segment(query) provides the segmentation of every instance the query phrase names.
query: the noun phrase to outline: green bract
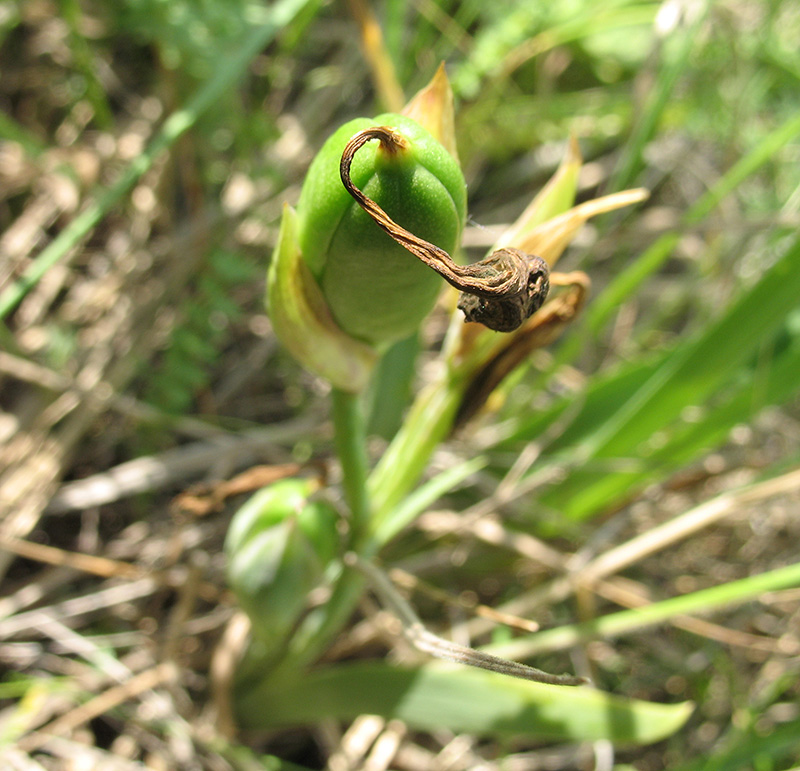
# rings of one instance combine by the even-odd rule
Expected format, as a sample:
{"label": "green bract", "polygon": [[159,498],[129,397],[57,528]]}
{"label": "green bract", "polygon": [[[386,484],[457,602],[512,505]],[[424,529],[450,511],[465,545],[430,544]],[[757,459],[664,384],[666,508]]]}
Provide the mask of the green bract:
{"label": "green bract", "polygon": [[310,480],[290,479],[278,482],[257,492],[234,515],[226,538],[225,549],[228,559],[228,581],[242,607],[250,618],[255,635],[272,647],[284,640],[305,609],[308,593],[322,582],[325,570],[338,551],[337,514],[326,502],[308,500],[316,485]]}
{"label": "green bract", "polygon": [[351,166],[352,182],[406,229],[452,253],[458,245],[466,211],[466,186],[457,161],[431,134],[411,118],[387,113],[373,119],[356,119],[344,125],[329,138],[313,162],[304,183],[298,207],[298,245],[303,258],[318,283],[335,322],[344,332],[373,345],[404,338],[415,330],[434,305],[443,280],[377,227],[345,190],[338,174],[343,147],[355,133],[371,126],[390,126],[409,140],[408,149],[389,154],[373,141],[358,151]]}
{"label": "green bract", "polygon": [[274,251],[268,274],[267,298],[272,325],[276,334],[292,355],[308,369],[326,379],[337,388],[354,393],[360,392],[366,386],[377,358],[377,353],[372,347],[344,332],[334,320],[319,286],[302,258],[297,240],[296,212],[287,205],[284,209],[277,246]]}

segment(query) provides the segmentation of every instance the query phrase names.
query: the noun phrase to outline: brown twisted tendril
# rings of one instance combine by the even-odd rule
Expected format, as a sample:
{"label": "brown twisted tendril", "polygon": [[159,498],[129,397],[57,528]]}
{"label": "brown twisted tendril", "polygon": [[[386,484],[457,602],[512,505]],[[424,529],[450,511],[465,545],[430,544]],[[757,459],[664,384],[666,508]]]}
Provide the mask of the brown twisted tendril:
{"label": "brown twisted tendril", "polygon": [[549,292],[549,267],[543,259],[512,248],[499,249],[482,261],[464,266],[456,264],[446,251],[410,233],[391,219],[380,206],[358,189],[351,180],[350,169],[355,153],[370,140],[378,139],[385,153],[396,153],[408,147],[408,140],[390,127],[380,126],[369,128],[356,133],[345,146],[340,163],[340,175],[344,186],[350,194],[367,213],[389,236],[431,268],[462,293],[457,306],[465,313],[466,320],[479,322],[496,331],[507,332],[515,330],[541,307]]}

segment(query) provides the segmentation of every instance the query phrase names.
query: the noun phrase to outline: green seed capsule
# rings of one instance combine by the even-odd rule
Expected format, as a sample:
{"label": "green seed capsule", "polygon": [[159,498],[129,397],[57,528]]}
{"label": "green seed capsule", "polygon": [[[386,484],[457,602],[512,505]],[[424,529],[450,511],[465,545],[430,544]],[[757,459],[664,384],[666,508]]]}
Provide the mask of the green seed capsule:
{"label": "green seed capsule", "polygon": [[443,280],[377,227],[343,187],[338,173],[343,148],[355,133],[371,126],[382,125],[395,129],[409,142],[406,148],[398,152],[386,152],[377,141],[367,145],[357,152],[350,171],[354,184],[408,230],[452,253],[457,247],[464,221],[466,206],[466,188],[459,165],[446,149],[417,122],[401,115],[385,114],[373,119],[356,119],[344,125],[329,138],[312,164],[303,187],[298,208],[298,242],[302,256],[319,285],[336,324],[345,332],[372,345],[398,340],[411,334],[433,307]]}

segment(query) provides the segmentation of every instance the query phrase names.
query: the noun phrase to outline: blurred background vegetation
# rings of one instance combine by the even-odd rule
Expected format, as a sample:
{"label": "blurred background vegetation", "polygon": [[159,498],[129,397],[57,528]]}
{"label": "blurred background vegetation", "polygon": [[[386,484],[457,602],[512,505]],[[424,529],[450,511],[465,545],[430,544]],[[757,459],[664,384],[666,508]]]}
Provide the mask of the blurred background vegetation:
{"label": "blurred background vegetation", "polygon": [[[209,668],[234,608],[223,587],[220,548],[231,509],[202,486],[249,469],[284,467],[330,457],[325,389],[277,347],[263,305],[264,276],[284,201],[295,203],[307,164],[329,133],[348,118],[399,108],[445,61],[456,99],[458,148],[469,187],[468,259],[478,258],[557,167],[570,133],[578,136],[584,158],[578,200],[641,185],[652,192],[647,204],[588,224],[561,264],[589,272],[595,289],[583,321],[549,352],[538,353],[496,404],[434,458],[435,469],[479,451],[489,453],[491,466],[445,504],[460,511],[487,499],[528,447],[574,469],[581,439],[671,355],[683,356],[687,389],[673,416],[647,421],[655,463],[627,477],[619,453],[560,486],[529,485],[530,497],[512,496],[504,515],[563,553],[595,554],[725,491],[791,471],[800,451],[797,354],[800,314],[790,301],[798,272],[748,295],[776,264],[795,266],[800,218],[800,6],[791,0],[538,1],[432,0],[358,2],[219,0],[16,0],[0,6],[0,464],[2,604],[0,611],[0,743],[10,768],[54,768],[79,747],[98,768],[279,768],[240,744],[209,736]],[[619,748],[613,762],[598,748],[468,742],[462,759],[446,767],[441,753],[454,737],[402,735],[403,751],[386,768],[484,768],[789,769],[800,756],[798,689],[800,618],[795,587],[725,611],[706,627],[674,625],[617,639],[597,639],[577,653],[607,689],[657,701],[695,700],[697,708],[687,727],[672,739],[648,748]],[[622,579],[660,599],[796,563],[800,531],[797,484],[780,491],[640,563]],[[548,571],[530,559],[465,537],[442,542],[421,528],[396,547],[395,562],[456,596],[465,591],[494,606],[546,583]],[[251,746],[317,769],[342,752],[344,726],[323,726]],[[63,739],[41,751],[34,730],[105,693],[132,674],[153,673],[134,695],[58,728]],[[580,595],[539,610],[545,626],[596,617],[621,599]],[[424,350],[437,347],[444,314],[436,313],[425,331]],[[706,378],[701,362],[735,350],[741,334],[744,360],[723,358]],[[384,39],[364,46],[371,13]],[[428,377],[423,349],[414,387]],[[770,312],[771,290],[785,288]]]}

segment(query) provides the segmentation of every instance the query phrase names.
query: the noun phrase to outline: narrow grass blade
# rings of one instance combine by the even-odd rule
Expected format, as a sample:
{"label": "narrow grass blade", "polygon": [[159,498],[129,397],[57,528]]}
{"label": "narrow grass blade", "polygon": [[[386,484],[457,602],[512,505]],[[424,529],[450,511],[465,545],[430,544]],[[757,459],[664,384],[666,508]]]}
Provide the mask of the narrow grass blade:
{"label": "narrow grass blade", "polygon": [[[738,187],[741,183],[774,157],[778,151],[800,133],[800,116],[793,116],[768,135],[752,150],[727,171],[686,213],[683,218],[684,228],[699,224],[716,208],[723,199]],[[647,277],[653,273],[667,260],[680,239],[680,232],[676,231],[664,234],[637,259],[617,275],[600,296],[595,299],[587,311],[586,326],[592,333],[596,333],[614,312],[636,289]]]}
{"label": "narrow grass blade", "polygon": [[609,185],[611,190],[620,190],[628,186],[641,168],[644,148],[654,135],[659,121],[682,74],[690,66],[691,60],[690,54],[694,45],[695,36],[706,13],[702,13],[683,34],[679,49],[670,62],[663,62],[658,71],[657,81],[649,95],[646,103]]}
{"label": "narrow grass blade", "polygon": [[[590,435],[586,436],[577,451],[586,466],[542,498],[543,502],[571,518],[580,519],[589,516],[611,501],[617,493],[618,485],[608,467],[609,463],[633,461],[633,471],[641,470],[641,465],[661,449],[650,441],[660,432],[681,428],[681,413],[687,408],[700,406],[722,389],[733,385],[750,358],[773,339],[783,326],[787,314],[795,308],[800,291],[800,239],[789,247],[782,258],[762,276],[761,280],[732,304],[724,315],[696,337],[677,348],[627,400]],[[603,471],[598,471],[597,462],[604,464]]]}
{"label": "narrow grass blade", "polygon": [[632,633],[682,615],[706,613],[725,607],[756,600],[765,593],[800,586],[800,562],[736,581],[730,582],[642,607],[606,615],[591,621],[547,630],[500,645],[485,647],[486,651],[507,658],[525,658],[550,651],[561,650],[590,639],[614,637]]}
{"label": "narrow grass blade", "polygon": [[478,471],[486,465],[486,459],[479,457],[462,463],[439,474],[431,479],[409,495],[392,511],[380,521],[380,527],[375,531],[374,540],[379,546],[386,543],[443,495]]}
{"label": "narrow grass blade", "polygon": [[619,405],[627,401],[669,357],[673,351],[667,349],[656,356],[636,360],[610,371],[595,375],[582,392],[565,395],[543,412],[532,412],[522,415],[515,415],[508,434],[498,446],[502,449],[511,449],[520,441],[541,441],[541,437],[558,421],[564,421],[558,433],[547,445],[546,451],[550,456],[575,445],[594,432],[619,409]]}
{"label": "narrow grass blade", "polygon": [[[764,406],[785,403],[797,392],[800,381],[800,339],[777,355],[763,373],[757,369],[747,370],[718,402],[700,411],[701,418],[692,422],[681,422],[663,435],[663,444],[647,457],[625,462],[625,469],[598,468],[587,463],[573,474],[569,482],[570,487],[592,487],[595,506],[621,499],[651,483],[660,481],[677,469],[685,466],[723,442],[736,425],[749,423]],[[647,364],[638,363],[609,378],[601,380],[594,384],[567,426],[542,454],[545,459],[556,457],[561,453],[569,455],[569,448],[597,429],[619,405],[627,402],[657,368],[657,363],[664,360],[665,356]],[[545,414],[528,419],[502,447],[514,447],[521,440],[533,440],[539,437],[570,408],[570,399],[564,399]],[[602,480],[602,497],[597,481]]]}

